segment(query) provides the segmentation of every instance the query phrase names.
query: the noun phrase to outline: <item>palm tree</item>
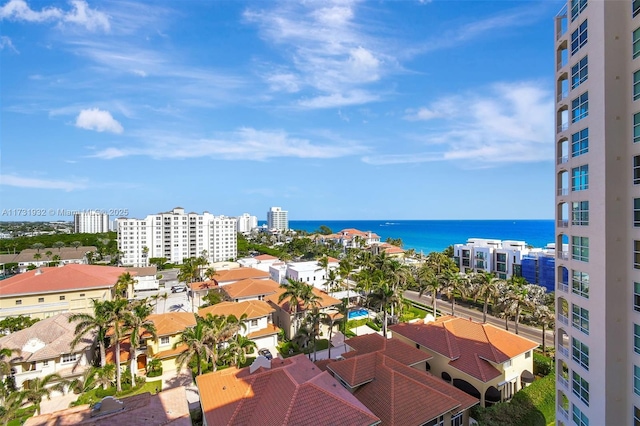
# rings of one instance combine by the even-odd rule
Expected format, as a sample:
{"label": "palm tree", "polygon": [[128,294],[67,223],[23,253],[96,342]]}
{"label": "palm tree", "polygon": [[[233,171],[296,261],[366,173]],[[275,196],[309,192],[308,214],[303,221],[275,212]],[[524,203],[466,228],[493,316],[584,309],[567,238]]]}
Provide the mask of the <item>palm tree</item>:
{"label": "palm tree", "polygon": [[417,282],[418,286],[418,294],[420,299],[426,291],[427,292],[431,293],[432,307],[434,318],[437,317],[436,304],[438,293],[442,284],[441,281],[434,271],[427,265],[423,265],[418,272],[418,278]]}
{"label": "palm tree", "polygon": [[334,269],[329,269],[328,273],[325,285],[326,285],[326,292],[328,293],[334,290],[337,286],[339,282],[338,274],[337,273]]}
{"label": "palm tree", "polygon": [[57,254],[55,255],[53,255],[52,260],[53,262],[58,263],[59,263],[60,259],[61,259],[59,255]]}
{"label": "palm tree", "polygon": [[111,322],[110,318],[106,310],[106,303],[92,298],[92,304],[93,314],[79,313],[72,314],[69,318],[69,322],[77,322],[74,332],[75,336],[71,343],[71,348],[74,349],[83,338],[89,333],[94,333],[99,345],[100,355],[100,366],[104,367],[106,363],[106,353],[105,344],[106,334]]}
{"label": "palm tree", "polygon": [[0,348],[0,376],[9,376],[11,372],[10,358],[14,352],[18,353],[21,352],[17,349],[7,348]]}
{"label": "palm tree", "polygon": [[42,258],[42,255],[38,252],[33,255],[34,260],[38,261],[39,260]]}
{"label": "palm tree", "polygon": [[45,254],[47,258],[48,262],[47,266],[49,266],[49,263],[53,254],[51,250],[47,250]]}
{"label": "palm tree", "polygon": [[301,300],[307,286],[304,282],[290,278],[287,278],[287,283],[280,286],[286,290],[280,295],[278,299],[278,303],[280,303],[286,299],[288,300],[290,311],[294,319],[294,334],[298,333],[297,332],[297,316],[298,306]]}
{"label": "palm tree", "polygon": [[555,314],[547,306],[543,305],[536,305],[534,311],[534,318],[536,323],[542,327],[542,345],[543,355],[547,356],[546,355],[546,329],[555,327]]}
{"label": "palm tree", "polygon": [[217,272],[214,267],[209,267],[205,270],[205,274],[204,272],[205,277],[212,281],[213,281],[215,276],[217,273]]}
{"label": "palm tree", "polygon": [[84,372],[80,377],[73,380],[69,382],[69,389],[78,394],[87,392],[95,388],[96,384],[95,379],[98,368],[94,367],[91,367]]}
{"label": "palm tree", "polygon": [[257,346],[255,342],[246,337],[241,335],[242,334],[237,333],[234,339],[229,340],[229,346],[227,349],[227,354],[229,357],[231,365],[237,366],[243,364],[246,360],[247,355],[255,350]]}
{"label": "palm tree", "polygon": [[125,336],[126,328],[123,320],[127,314],[128,304],[128,300],[117,298],[114,300],[104,302],[104,311],[109,321],[112,333],[111,336],[114,342],[115,346],[116,381],[116,386],[117,392],[121,392],[122,389],[121,384],[120,353],[121,347],[121,341]]}
{"label": "palm tree", "polygon": [[70,245],[74,247],[76,250],[83,244],[79,241],[72,241]]}
{"label": "palm tree", "polygon": [[0,409],[0,423],[6,426],[9,421],[13,420],[16,416],[18,411],[22,406],[24,404],[25,398],[24,392],[11,392],[4,401]]}
{"label": "palm tree", "polygon": [[209,340],[209,331],[207,325],[201,317],[197,317],[197,322],[195,327],[186,328],[180,335],[173,347],[174,349],[181,345],[187,346],[177,357],[178,371],[182,370],[183,366],[189,363],[195,358],[197,365],[198,376],[202,374],[202,360],[211,358],[212,350],[208,344]]}
{"label": "palm tree", "polygon": [[43,378],[37,377],[26,382],[25,388],[22,392],[24,398],[27,402],[31,402],[36,409],[37,415],[41,415],[41,404],[42,400],[45,396],[50,400],[52,391],[57,391],[64,392],[64,387],[69,382],[62,381],[62,377],[59,374],[55,373],[44,376]]}
{"label": "palm tree", "polygon": [[518,334],[518,328],[520,315],[523,308],[533,307],[533,305],[529,297],[529,287],[526,281],[523,277],[512,276],[508,283],[506,298],[503,302],[505,306],[505,311],[513,313],[515,321],[515,333]]}
{"label": "palm tree", "polygon": [[388,319],[387,310],[392,306],[399,302],[399,298],[391,286],[386,282],[380,280],[369,295],[369,301],[371,305],[380,309],[383,313],[383,336],[387,339],[387,325]]}
{"label": "palm tree", "polygon": [[341,320],[334,320],[334,316],[330,314],[324,314],[321,318],[321,322],[322,324],[327,326],[329,332],[328,341],[329,339],[328,352],[328,358],[331,359],[331,349],[332,345],[331,342],[333,333],[333,329],[335,325],[336,321],[337,322]]}
{"label": "palm tree", "polygon": [[468,287],[469,278],[465,274],[456,272],[452,270],[446,270],[443,276],[444,280],[444,284],[441,292],[451,301],[451,315],[455,317],[455,298],[457,295],[464,296]]}
{"label": "palm tree", "polygon": [[501,281],[493,273],[487,272],[481,272],[483,273],[474,274],[471,279],[475,286],[473,290],[474,302],[479,298],[483,299],[484,304],[483,307],[483,322],[486,323],[487,312],[489,301],[495,299],[499,293],[499,285]]}
{"label": "palm tree", "polygon": [[59,253],[61,249],[63,247],[65,247],[65,243],[61,241],[58,241],[52,244],[53,247],[58,249]]}
{"label": "palm tree", "polygon": [[129,289],[134,287],[135,280],[129,272],[125,272],[119,276],[115,285],[115,292],[117,298],[130,296],[129,293]]}
{"label": "palm tree", "polygon": [[219,351],[235,337],[242,328],[247,328],[243,321],[247,315],[243,315],[240,320],[233,315],[225,316],[214,315],[208,314],[203,320],[207,327],[208,341],[211,347],[211,351],[209,355],[209,359],[212,363],[213,371],[217,371],[217,365],[221,355]]}
{"label": "palm tree", "polygon": [[95,370],[95,382],[96,386],[102,386],[103,389],[106,389],[112,385],[115,379],[116,372],[116,368],[115,364],[108,364],[104,366]]}
{"label": "palm tree", "polygon": [[40,250],[45,248],[45,245],[41,243],[35,243],[30,247],[37,250],[37,252],[38,254]]}
{"label": "palm tree", "polygon": [[142,334],[149,334],[153,339],[157,338],[156,328],[154,322],[147,319],[153,310],[147,300],[143,299],[132,304],[123,317],[125,329],[130,333],[130,367],[132,386],[135,386],[136,356],[136,351],[140,344],[140,339]]}

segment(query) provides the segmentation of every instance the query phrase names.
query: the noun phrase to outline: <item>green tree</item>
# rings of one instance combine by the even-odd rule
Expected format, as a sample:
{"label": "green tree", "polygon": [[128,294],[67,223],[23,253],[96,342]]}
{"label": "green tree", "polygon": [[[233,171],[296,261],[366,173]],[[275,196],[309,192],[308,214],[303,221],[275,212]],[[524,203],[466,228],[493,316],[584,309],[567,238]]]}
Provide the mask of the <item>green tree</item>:
{"label": "green tree", "polygon": [[229,341],[229,345],[227,349],[227,353],[230,360],[230,364],[236,366],[240,365],[246,362],[246,355],[254,351],[257,347],[255,342],[244,336],[238,333],[237,332],[235,338]]}
{"label": "green tree", "polygon": [[15,418],[19,410],[23,405],[25,400],[25,396],[23,392],[13,392],[9,394],[0,407],[0,423],[6,426],[9,422]]}
{"label": "green tree", "polygon": [[49,264],[50,260],[51,262],[51,256],[52,258],[53,252],[51,250],[47,250],[45,253],[46,256],[48,261],[48,266]]}
{"label": "green tree", "polygon": [[53,373],[55,374],[50,374],[43,377],[39,377],[29,380],[24,383],[24,389],[22,392],[24,400],[33,404],[36,410],[37,415],[41,415],[41,404],[42,400],[45,396],[50,400],[52,391],[58,391],[63,392],[65,386],[69,382],[64,381],[59,374]]}
{"label": "green tree", "polygon": [[133,295],[129,295],[129,289],[132,289],[135,283],[135,279],[133,277],[129,272],[125,272],[119,276],[116,282],[115,287],[115,293],[117,298],[126,298]]}
{"label": "green tree", "polygon": [[439,277],[435,272],[428,264],[423,264],[418,271],[417,284],[419,297],[421,297],[427,292],[431,294],[433,315],[437,317],[436,305],[438,293],[439,293],[442,283]]}
{"label": "green tree", "polygon": [[483,272],[481,273],[473,274],[471,278],[473,285],[473,289],[472,289],[474,300],[475,302],[479,298],[483,300],[483,322],[486,323],[487,311],[489,302],[495,299],[499,294],[499,287],[501,280],[492,273],[490,272]]}
{"label": "green tree", "polygon": [[393,306],[399,304],[399,297],[390,285],[384,281],[379,281],[374,287],[368,297],[370,305],[380,309],[383,314],[382,327],[383,336],[387,338],[388,316],[388,311]]}
{"label": "green tree", "polygon": [[533,316],[534,320],[537,325],[541,326],[542,330],[542,345],[543,355],[547,356],[546,355],[546,329],[555,327],[555,315],[547,306],[543,305],[536,305],[534,309]]}
{"label": "green tree", "polygon": [[59,263],[61,259],[59,255],[55,254],[57,255],[53,255],[52,259],[55,264],[58,264]]}
{"label": "green tree", "polygon": [[65,243],[61,241],[56,241],[52,246],[60,251],[62,247],[65,247]]}
{"label": "green tree", "polygon": [[182,370],[183,366],[195,359],[197,366],[197,375],[202,375],[202,360],[209,359],[212,354],[212,350],[208,343],[210,342],[209,334],[209,330],[206,324],[201,317],[197,317],[197,321],[196,326],[187,328],[182,332],[173,347],[175,349],[180,346],[185,345],[184,350],[177,356],[178,371]]}
{"label": "green tree", "polygon": [[33,256],[34,260],[38,261],[39,260],[43,257],[42,256],[40,253],[35,253]]}
{"label": "green tree", "polygon": [[116,368],[115,364],[108,364],[95,369],[95,382],[96,386],[100,386],[104,389],[106,389],[111,386],[112,386],[115,380],[116,372]]}
{"label": "green tree", "polygon": [[13,353],[17,353],[21,352],[17,349],[9,348],[0,348],[0,376],[9,376],[11,371],[10,359]]}
{"label": "green tree", "polygon": [[298,325],[297,322],[298,306],[302,298],[306,291],[307,284],[301,281],[290,278],[287,278],[287,282],[280,285],[280,287],[286,290],[278,297],[278,304],[285,300],[288,301],[290,311],[294,319],[294,336],[297,332]]}
{"label": "green tree", "polygon": [[318,230],[317,233],[324,235],[329,235],[333,233],[333,231],[329,227],[325,225],[321,225]]}
{"label": "green tree", "polygon": [[45,248],[46,246],[44,244],[40,243],[35,243],[30,247],[37,250],[37,252],[38,254],[40,250]]}
{"label": "green tree", "polygon": [[448,269],[443,275],[444,283],[441,291],[451,302],[451,315],[455,317],[455,300],[456,296],[465,296],[468,288],[469,288],[469,278],[464,274]]}
{"label": "green tree", "polygon": [[129,305],[127,300],[119,298],[115,298],[117,299],[104,301],[104,311],[109,321],[112,333],[111,337],[114,343],[115,349],[116,379],[116,386],[117,392],[122,392],[121,379],[120,359],[121,345],[121,340],[125,337],[126,329],[123,319],[126,316]]}
{"label": "green tree", "polygon": [[211,281],[214,281],[214,277],[216,276],[217,272],[215,268],[213,267],[208,267],[205,271],[204,276]]}
{"label": "green tree", "polygon": [[124,325],[128,333],[130,333],[130,360],[131,382],[132,386],[136,385],[135,379],[136,363],[136,358],[135,354],[138,347],[140,347],[140,339],[143,334],[148,335],[155,339],[157,336],[156,328],[154,322],[148,319],[153,310],[147,300],[143,300],[134,302],[125,313],[124,318]]}
{"label": "green tree", "polygon": [[72,241],[70,245],[74,247],[77,250],[82,244],[82,242],[78,241]]}
{"label": "green tree", "polygon": [[111,323],[111,319],[107,310],[106,302],[95,299],[91,299],[93,314],[81,313],[72,314],[69,318],[69,322],[77,322],[74,332],[75,336],[71,343],[72,349],[75,349],[79,342],[88,337],[87,334],[94,333],[99,346],[100,358],[100,366],[104,367],[106,363],[106,353],[105,342],[107,332]]}

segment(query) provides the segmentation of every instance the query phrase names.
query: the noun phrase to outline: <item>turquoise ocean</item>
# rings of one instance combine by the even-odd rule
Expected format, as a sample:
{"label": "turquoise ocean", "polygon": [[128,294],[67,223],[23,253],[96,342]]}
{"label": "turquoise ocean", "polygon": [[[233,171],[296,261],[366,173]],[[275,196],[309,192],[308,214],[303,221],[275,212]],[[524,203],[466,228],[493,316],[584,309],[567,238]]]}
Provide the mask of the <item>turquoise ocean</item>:
{"label": "turquoise ocean", "polygon": [[353,228],[363,231],[370,231],[380,235],[382,242],[388,238],[402,239],[405,249],[414,249],[425,254],[435,251],[441,251],[450,245],[464,243],[470,238],[480,238],[524,241],[528,244],[535,247],[543,247],[554,241],[554,220],[548,220],[323,220],[289,220],[289,227],[294,230],[303,230],[309,232],[317,231],[321,225],[325,225],[335,232],[348,228]]}

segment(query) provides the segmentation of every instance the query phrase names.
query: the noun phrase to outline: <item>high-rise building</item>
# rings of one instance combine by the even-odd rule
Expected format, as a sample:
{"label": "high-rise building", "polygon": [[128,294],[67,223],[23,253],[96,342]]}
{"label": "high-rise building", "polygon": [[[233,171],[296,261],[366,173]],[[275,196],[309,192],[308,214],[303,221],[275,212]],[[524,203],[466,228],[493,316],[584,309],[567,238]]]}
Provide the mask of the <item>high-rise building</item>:
{"label": "high-rise building", "polygon": [[136,266],[146,266],[150,258],[166,258],[168,262],[181,263],[185,258],[205,256],[209,262],[224,261],[237,258],[237,221],[235,217],[215,216],[207,212],[202,214],[192,213],[185,213],[184,208],[178,207],[171,211],[148,216],[144,219],[120,218],[116,220],[118,245],[119,250],[123,253],[122,264]]}
{"label": "high-rise building", "polygon": [[258,221],[256,216],[249,215],[247,212],[242,215],[237,217],[237,231],[243,233],[248,233],[257,228],[258,226]]}
{"label": "high-rise building", "polygon": [[271,207],[267,214],[267,225],[268,229],[273,230],[277,230],[284,231],[288,230],[288,211],[282,210],[281,207]]}
{"label": "high-rise building", "polygon": [[105,233],[109,231],[109,215],[94,210],[90,211],[79,212],[74,214],[74,233]]}
{"label": "high-rise building", "polygon": [[640,0],[568,0],[566,6],[556,17],[555,39],[556,83],[555,99],[556,129],[556,293],[556,419],[560,425],[640,425],[640,197],[640,131]]}

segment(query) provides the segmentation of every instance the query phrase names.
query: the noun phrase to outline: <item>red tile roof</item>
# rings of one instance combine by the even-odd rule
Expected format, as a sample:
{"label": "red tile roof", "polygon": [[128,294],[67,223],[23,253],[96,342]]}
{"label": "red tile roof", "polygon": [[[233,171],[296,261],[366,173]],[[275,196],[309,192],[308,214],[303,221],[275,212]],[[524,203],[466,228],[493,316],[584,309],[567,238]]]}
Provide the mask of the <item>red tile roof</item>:
{"label": "red tile roof", "polygon": [[277,257],[266,254],[260,254],[262,255],[255,256],[254,259],[261,261],[275,260],[279,260]]}
{"label": "red tile roof", "polygon": [[228,294],[230,298],[235,299],[254,297],[276,293],[280,285],[271,279],[245,279],[229,284],[225,285],[221,288]]}
{"label": "red tile roof", "polygon": [[386,339],[382,336],[376,333],[373,333],[351,338],[344,342],[354,350],[342,355],[347,358],[380,351],[385,355],[405,365],[410,366],[433,358],[433,356],[429,353],[406,344],[397,339]]}
{"label": "red tile roof", "polygon": [[416,322],[412,323],[401,323],[390,327],[390,330],[450,359],[449,365],[474,377],[485,382],[492,380],[502,374],[490,363],[501,364],[512,358],[537,347],[537,343],[522,337],[500,329],[490,324],[484,324],[457,317],[446,316],[429,323]]}
{"label": "red tile roof", "polygon": [[285,360],[273,359],[270,369],[261,368],[253,373],[249,372],[249,367],[242,369],[230,368],[218,372],[201,375],[196,378],[201,398],[201,403],[207,424],[214,425],[316,425],[321,424],[374,425],[380,420],[326,372],[322,372],[302,354]]}
{"label": "red tile roof", "polygon": [[243,279],[266,279],[271,277],[268,272],[248,267],[242,267],[240,268],[231,269],[225,270],[218,270],[214,276],[213,279],[218,282],[218,284],[222,285],[242,280]]}
{"label": "red tile roof", "polygon": [[198,315],[203,317],[210,313],[212,316],[219,315],[227,316],[232,315],[239,319],[245,314],[247,319],[261,318],[269,315],[276,310],[269,304],[263,301],[257,300],[248,300],[241,302],[223,302],[207,307],[198,309]]}
{"label": "red tile roof", "polygon": [[120,275],[128,271],[124,268],[105,266],[77,264],[68,264],[60,267],[41,268],[23,273],[0,281],[0,297],[13,296],[25,294],[38,294],[88,289],[112,288]]}
{"label": "red tile roof", "polygon": [[190,312],[169,312],[161,314],[151,314],[147,319],[153,322],[156,328],[156,332],[158,336],[174,335],[183,331],[189,327],[194,327],[196,323],[195,315]]}
{"label": "red tile roof", "polygon": [[[331,306],[335,306],[341,304],[341,300],[339,300],[316,288],[317,287],[312,287],[313,293],[320,298],[320,303],[319,308],[325,308]],[[266,296],[265,300],[279,307],[283,310],[287,312],[291,312],[288,298],[278,303],[278,299],[280,295],[285,292],[285,288],[279,287],[276,293]],[[297,309],[297,312],[301,312],[304,311],[304,306],[300,302]]]}

